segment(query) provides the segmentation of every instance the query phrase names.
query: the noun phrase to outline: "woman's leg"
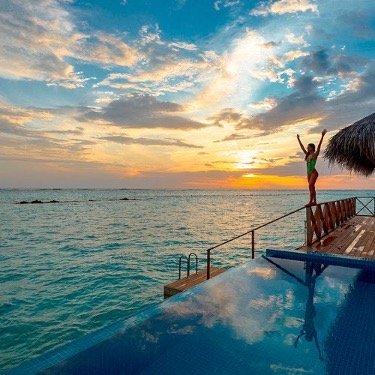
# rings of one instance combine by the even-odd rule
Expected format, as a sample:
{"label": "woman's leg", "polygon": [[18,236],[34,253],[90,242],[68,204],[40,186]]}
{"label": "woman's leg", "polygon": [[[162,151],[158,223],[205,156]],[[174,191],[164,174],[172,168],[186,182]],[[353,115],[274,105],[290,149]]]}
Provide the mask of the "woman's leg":
{"label": "woman's leg", "polygon": [[311,173],[309,180],[310,199],[310,203],[315,204],[316,204],[316,193],[315,184],[317,180],[319,175],[317,171],[316,170]]}
{"label": "woman's leg", "polygon": [[312,204],[313,202],[313,192],[311,187],[310,180],[312,175],[310,174],[308,175],[307,176],[308,183],[309,189],[309,203],[308,201],[307,206]]}

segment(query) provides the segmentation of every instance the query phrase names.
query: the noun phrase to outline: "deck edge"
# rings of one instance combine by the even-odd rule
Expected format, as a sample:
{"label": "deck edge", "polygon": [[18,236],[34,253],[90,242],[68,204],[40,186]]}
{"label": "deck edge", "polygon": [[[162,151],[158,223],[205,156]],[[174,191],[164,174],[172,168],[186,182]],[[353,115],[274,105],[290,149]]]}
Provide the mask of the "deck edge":
{"label": "deck edge", "polygon": [[375,269],[375,260],[368,258],[361,258],[345,255],[345,256],[337,254],[316,252],[310,252],[296,251],[277,249],[266,249],[265,257],[269,257],[276,258],[293,260],[318,262],[326,264],[339,266],[343,266],[351,268],[368,268]]}

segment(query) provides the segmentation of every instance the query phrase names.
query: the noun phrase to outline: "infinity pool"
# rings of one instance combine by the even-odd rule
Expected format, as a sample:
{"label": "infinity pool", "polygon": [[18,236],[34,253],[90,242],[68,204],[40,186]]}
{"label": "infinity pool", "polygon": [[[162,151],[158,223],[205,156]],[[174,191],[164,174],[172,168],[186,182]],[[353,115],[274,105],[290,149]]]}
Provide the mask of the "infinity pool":
{"label": "infinity pool", "polygon": [[287,260],[275,256],[263,256],[242,266],[234,268],[182,294],[176,296],[127,320],[121,321],[72,343],[61,349],[50,352],[9,372],[9,374],[200,374],[370,374],[375,374],[375,268],[367,264],[365,268],[360,265],[346,267],[334,265],[329,257],[319,257],[320,261]]}

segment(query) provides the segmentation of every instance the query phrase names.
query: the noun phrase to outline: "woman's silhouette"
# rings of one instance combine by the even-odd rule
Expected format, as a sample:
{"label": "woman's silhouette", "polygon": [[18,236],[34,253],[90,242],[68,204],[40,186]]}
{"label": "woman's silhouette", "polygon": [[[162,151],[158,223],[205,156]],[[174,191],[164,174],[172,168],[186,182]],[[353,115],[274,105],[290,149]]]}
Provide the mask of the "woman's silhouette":
{"label": "woman's silhouette", "polygon": [[315,286],[316,280],[319,276],[327,267],[321,264],[319,264],[308,262],[306,265],[305,286],[306,285],[308,289],[308,298],[306,304],[305,314],[303,327],[295,342],[295,347],[297,347],[299,341],[302,336],[305,336],[305,339],[310,342],[314,339],[319,355],[319,359],[323,360],[315,326],[314,321],[315,315],[316,317],[316,312],[313,299],[314,299]]}
{"label": "woman's silhouette", "polygon": [[315,167],[317,159],[319,155],[324,136],[327,132],[325,128],[323,131],[317,148],[315,148],[315,144],[309,143],[306,150],[304,146],[301,141],[299,134],[297,135],[297,139],[301,148],[305,155],[305,159],[307,167],[307,176],[309,187],[310,197],[309,201],[307,205],[312,205],[316,204],[316,193],[315,184],[317,180],[319,175]]}

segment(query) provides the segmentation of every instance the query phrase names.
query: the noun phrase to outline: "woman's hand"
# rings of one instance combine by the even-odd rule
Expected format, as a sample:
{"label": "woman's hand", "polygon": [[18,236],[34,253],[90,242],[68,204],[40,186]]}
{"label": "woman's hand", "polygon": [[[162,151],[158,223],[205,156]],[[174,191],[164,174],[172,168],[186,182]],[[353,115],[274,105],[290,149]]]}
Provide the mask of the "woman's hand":
{"label": "woman's hand", "polygon": [[324,129],[321,134],[322,134],[317,149],[315,153],[315,157],[317,158],[320,152],[321,147],[323,140],[324,137],[327,132],[327,131],[328,130]]}
{"label": "woman's hand", "polygon": [[300,139],[300,135],[298,133],[297,135],[297,139],[300,146],[305,155],[307,154],[307,152]]}

